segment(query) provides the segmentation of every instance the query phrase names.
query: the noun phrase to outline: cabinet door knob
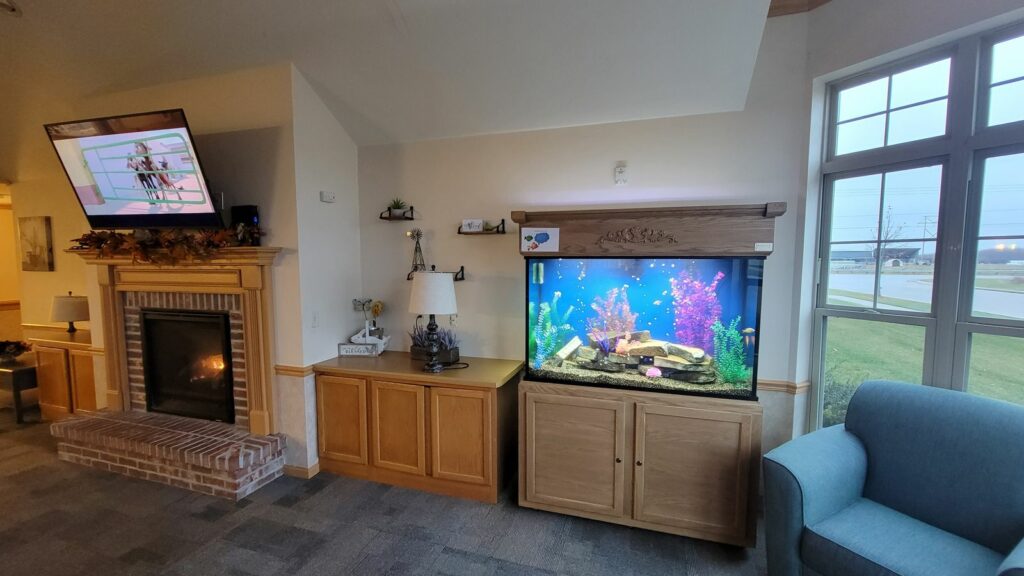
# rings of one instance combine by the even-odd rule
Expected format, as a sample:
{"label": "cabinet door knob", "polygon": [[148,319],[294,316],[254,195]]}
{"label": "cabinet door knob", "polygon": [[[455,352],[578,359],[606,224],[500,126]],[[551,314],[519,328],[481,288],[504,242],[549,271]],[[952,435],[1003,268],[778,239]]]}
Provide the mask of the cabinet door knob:
{"label": "cabinet door knob", "polygon": [[615,460],[616,463],[621,463],[622,461],[622,459],[617,457]]}
{"label": "cabinet door knob", "polygon": [[642,461],[637,460],[639,461],[636,462],[636,466],[642,466]]}

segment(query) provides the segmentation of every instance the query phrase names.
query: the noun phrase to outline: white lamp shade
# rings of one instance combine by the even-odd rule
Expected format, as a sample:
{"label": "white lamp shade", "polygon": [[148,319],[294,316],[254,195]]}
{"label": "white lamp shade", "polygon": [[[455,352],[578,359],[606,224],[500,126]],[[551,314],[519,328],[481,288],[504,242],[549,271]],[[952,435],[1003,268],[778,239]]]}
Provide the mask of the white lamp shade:
{"label": "white lamp shade", "polygon": [[457,314],[457,309],[453,277],[451,273],[437,272],[418,272],[413,275],[413,280],[409,308],[409,313],[442,315]]}
{"label": "white lamp shade", "polygon": [[84,296],[69,296],[54,296],[51,309],[51,321],[58,322],[67,322],[84,321],[89,320],[88,298]]}

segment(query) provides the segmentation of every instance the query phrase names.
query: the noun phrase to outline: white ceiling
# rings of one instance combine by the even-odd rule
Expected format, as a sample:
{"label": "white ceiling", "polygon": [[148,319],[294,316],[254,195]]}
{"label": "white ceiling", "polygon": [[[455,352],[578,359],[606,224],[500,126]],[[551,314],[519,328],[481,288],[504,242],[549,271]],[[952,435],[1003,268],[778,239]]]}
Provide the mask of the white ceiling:
{"label": "white ceiling", "polygon": [[[743,108],[770,0],[258,0],[111,0],[100,2],[57,0],[16,0],[25,14],[18,19],[0,15],[0,92],[9,103],[32,97],[32,90],[73,96],[123,89],[274,63],[294,61],[359,145],[729,111]],[[7,104],[0,114],[17,113]]]}

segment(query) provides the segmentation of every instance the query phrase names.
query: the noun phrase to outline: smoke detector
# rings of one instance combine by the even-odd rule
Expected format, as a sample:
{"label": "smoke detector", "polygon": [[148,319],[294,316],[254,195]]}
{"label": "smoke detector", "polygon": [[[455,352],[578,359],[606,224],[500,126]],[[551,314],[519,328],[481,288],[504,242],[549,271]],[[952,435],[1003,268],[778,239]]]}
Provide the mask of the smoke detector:
{"label": "smoke detector", "polygon": [[12,0],[0,0],[0,12],[11,16],[18,17],[22,16],[22,11],[20,7]]}

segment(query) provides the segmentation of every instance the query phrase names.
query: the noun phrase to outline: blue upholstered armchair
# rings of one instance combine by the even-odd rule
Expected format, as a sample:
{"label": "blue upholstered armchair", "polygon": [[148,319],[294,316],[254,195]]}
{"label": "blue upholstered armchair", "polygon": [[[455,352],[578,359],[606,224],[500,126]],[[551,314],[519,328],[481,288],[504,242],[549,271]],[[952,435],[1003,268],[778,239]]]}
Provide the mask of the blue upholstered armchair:
{"label": "blue upholstered armchair", "polygon": [[931,387],[874,381],[864,383],[850,401],[845,424],[826,428],[791,441],[764,456],[768,576],[846,575],[957,576],[1024,576],[1024,407]]}

